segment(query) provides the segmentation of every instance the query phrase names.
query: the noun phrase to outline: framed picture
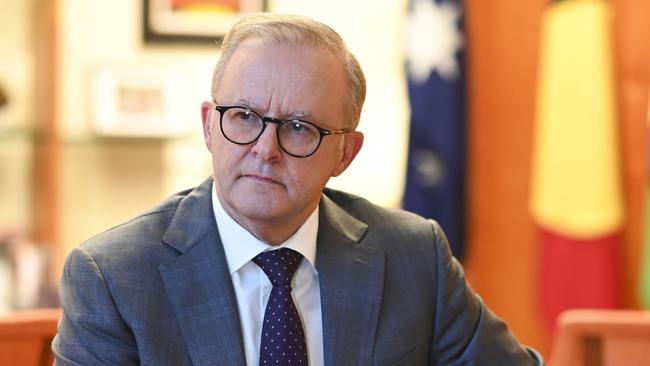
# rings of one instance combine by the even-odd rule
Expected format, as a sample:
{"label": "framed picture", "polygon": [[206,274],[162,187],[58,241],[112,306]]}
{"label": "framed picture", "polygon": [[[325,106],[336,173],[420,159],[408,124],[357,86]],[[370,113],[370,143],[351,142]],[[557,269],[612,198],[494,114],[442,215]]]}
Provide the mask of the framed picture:
{"label": "framed picture", "polygon": [[245,13],[266,11],[266,0],[142,0],[144,8],[144,39],[146,43],[190,43],[212,45],[220,42],[225,34],[240,18]]}
{"label": "framed picture", "polygon": [[110,65],[97,68],[91,77],[91,121],[93,130],[97,135],[107,137],[168,138],[181,137],[188,134],[193,110],[189,107],[188,94],[188,86],[182,74],[172,67],[145,65]]}

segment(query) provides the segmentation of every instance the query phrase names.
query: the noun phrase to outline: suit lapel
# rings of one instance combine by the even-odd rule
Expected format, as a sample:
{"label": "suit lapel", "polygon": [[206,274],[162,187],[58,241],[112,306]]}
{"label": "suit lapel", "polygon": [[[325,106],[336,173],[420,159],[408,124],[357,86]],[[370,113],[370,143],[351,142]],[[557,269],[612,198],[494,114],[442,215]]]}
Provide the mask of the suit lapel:
{"label": "suit lapel", "polygon": [[172,220],[163,237],[163,241],[180,252],[181,255],[160,266],[159,270],[186,346],[194,365],[245,365],[244,350],[239,315],[227,262],[214,217],[211,201],[211,180],[207,180],[180,203]]}
{"label": "suit lapel", "polygon": [[323,196],[320,215],[316,264],[319,275],[322,310],[324,354],[326,365],[339,365],[344,364],[359,365],[370,364],[372,360],[374,341],[383,292],[384,278],[385,253],[381,250],[358,243],[367,230],[367,225],[352,217],[328,198]]}

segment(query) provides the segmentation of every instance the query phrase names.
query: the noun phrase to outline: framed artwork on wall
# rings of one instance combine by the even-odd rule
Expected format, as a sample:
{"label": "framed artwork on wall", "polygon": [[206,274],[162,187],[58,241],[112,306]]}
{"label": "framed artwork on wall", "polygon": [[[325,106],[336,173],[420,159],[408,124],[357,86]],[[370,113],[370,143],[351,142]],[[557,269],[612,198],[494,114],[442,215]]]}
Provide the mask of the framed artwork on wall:
{"label": "framed artwork on wall", "polygon": [[90,108],[92,129],[96,135],[104,137],[143,138],[173,138],[185,136],[190,132],[192,116],[194,111],[188,99],[188,85],[182,73],[172,66],[156,66],[149,64],[118,64],[114,65],[101,65],[94,70],[90,82]]}
{"label": "framed artwork on wall", "polygon": [[251,12],[261,12],[266,10],[266,0],[143,0],[143,29],[145,43],[188,43],[212,45],[219,43],[225,34],[242,15]]}

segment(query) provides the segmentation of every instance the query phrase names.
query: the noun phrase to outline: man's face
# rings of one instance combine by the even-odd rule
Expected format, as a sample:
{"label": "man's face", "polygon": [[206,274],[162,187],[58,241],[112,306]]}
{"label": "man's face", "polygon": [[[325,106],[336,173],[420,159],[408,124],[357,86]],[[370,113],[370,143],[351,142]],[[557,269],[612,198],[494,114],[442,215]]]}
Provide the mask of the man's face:
{"label": "man's face", "polygon": [[[209,102],[202,105],[205,142],[212,155],[217,195],[227,213],[240,224],[260,239],[272,244],[279,244],[295,232],[318,204],[322,190],[330,177],[338,175],[345,170],[361,147],[363,136],[358,132],[324,137],[319,149],[309,158],[295,158],[282,151],[276,137],[277,124],[269,124],[256,142],[248,145],[235,145],[224,138],[219,127],[219,114]],[[226,66],[215,98],[218,105],[241,105],[251,108],[262,115],[282,119],[298,118],[309,121],[329,130],[348,128],[345,117],[348,100],[343,65],[331,52],[325,50],[287,46],[267,46],[257,39],[249,39],[240,44]]]}

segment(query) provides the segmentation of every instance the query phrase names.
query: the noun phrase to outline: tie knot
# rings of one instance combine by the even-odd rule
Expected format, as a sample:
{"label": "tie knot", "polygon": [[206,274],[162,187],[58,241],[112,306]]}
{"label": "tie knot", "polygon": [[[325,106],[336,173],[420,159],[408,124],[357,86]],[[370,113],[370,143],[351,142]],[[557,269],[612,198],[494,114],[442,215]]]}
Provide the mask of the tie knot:
{"label": "tie knot", "polygon": [[285,248],[264,252],[253,258],[253,262],[257,264],[262,269],[269,279],[273,286],[279,286],[286,285],[290,287],[292,278],[300,262],[303,258],[301,254],[291,249]]}

